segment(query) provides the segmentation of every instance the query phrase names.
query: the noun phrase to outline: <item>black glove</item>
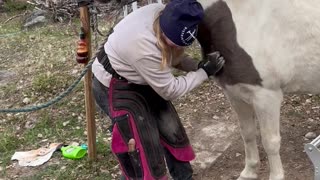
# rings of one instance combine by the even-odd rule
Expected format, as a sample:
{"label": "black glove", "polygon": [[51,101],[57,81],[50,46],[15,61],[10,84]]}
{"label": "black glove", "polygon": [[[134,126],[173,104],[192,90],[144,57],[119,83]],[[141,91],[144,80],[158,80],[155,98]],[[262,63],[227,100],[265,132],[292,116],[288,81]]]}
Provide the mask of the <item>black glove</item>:
{"label": "black glove", "polygon": [[202,68],[207,73],[208,77],[214,75],[221,70],[225,63],[224,57],[220,55],[221,54],[217,51],[209,54],[207,54],[207,59],[205,60],[200,61],[198,65],[198,68]]}

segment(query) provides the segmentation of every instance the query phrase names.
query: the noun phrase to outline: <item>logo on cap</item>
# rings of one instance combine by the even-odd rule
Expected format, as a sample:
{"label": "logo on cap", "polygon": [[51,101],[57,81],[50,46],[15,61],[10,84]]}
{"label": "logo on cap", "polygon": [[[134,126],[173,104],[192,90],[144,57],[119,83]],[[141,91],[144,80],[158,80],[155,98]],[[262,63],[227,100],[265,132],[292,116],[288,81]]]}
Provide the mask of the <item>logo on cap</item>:
{"label": "logo on cap", "polygon": [[181,40],[183,43],[183,44],[187,45],[191,45],[192,43],[196,38],[196,33],[197,29],[195,29],[192,31],[186,27],[185,26],[181,33]]}

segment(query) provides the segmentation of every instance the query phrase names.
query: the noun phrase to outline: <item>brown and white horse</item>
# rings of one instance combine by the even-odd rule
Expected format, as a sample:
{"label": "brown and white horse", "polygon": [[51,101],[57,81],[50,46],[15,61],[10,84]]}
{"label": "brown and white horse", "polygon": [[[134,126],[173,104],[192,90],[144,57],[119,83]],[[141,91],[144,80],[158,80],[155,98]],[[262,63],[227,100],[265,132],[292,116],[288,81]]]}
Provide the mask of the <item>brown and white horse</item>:
{"label": "brown and white horse", "polygon": [[284,93],[311,93],[316,94],[320,92],[320,0],[314,0],[224,0],[199,0],[205,9],[205,19],[199,28],[198,39],[202,47],[204,54],[219,50],[226,60],[225,66],[217,79],[238,115],[241,131],[245,146],[246,157],[245,168],[241,173],[239,179],[244,180],[258,178],[257,172],[259,163],[259,157],[256,139],[256,119],[260,126],[260,131],[263,145],[268,157],[270,168],[269,180],[284,180],[284,172],[279,152],[281,139],[279,130],[280,108]]}

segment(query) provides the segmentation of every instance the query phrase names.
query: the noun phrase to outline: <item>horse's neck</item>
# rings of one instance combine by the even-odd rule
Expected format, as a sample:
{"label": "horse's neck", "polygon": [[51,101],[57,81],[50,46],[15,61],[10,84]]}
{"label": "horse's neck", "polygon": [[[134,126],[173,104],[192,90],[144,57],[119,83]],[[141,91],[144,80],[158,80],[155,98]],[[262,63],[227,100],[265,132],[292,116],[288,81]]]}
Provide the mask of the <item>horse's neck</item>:
{"label": "horse's neck", "polygon": [[198,38],[205,54],[215,51],[220,51],[228,60],[228,56],[232,56],[240,50],[242,50],[240,46],[238,45],[235,25],[233,21],[231,12],[228,6],[225,2],[221,1],[217,1],[217,2],[211,5],[210,7],[206,8],[206,15],[203,22],[199,27],[199,36]]}
{"label": "horse's neck", "polygon": [[201,45],[204,54],[206,54],[214,51],[218,51],[225,57],[226,63],[224,69],[219,73],[218,77],[220,84],[224,85],[227,84],[245,83],[248,84],[261,85],[261,79],[258,73],[254,67],[251,57],[241,48],[237,41],[237,34],[235,25],[232,16],[231,12],[227,4],[223,1],[217,1],[210,6],[206,8],[204,21],[199,26],[198,39]]}

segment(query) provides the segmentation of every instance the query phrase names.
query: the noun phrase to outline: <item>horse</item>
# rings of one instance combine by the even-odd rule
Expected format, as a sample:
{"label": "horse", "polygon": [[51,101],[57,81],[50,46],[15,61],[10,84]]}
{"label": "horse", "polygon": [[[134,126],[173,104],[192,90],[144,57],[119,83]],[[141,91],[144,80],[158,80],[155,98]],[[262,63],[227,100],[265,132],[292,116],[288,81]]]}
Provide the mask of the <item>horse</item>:
{"label": "horse", "polygon": [[216,51],[219,51],[226,61],[223,69],[215,78],[229,100],[238,117],[241,135],[244,143],[245,151],[245,166],[237,180],[258,179],[258,167],[260,162],[257,145],[256,134],[256,122],[259,123],[262,144],[268,158],[270,170],[269,180],[281,180],[285,178],[284,171],[279,152],[281,139],[280,132],[280,107],[285,93],[298,93],[319,94],[320,90],[320,5],[319,0],[311,0],[305,1],[295,0],[198,0],[203,6],[205,13],[204,19],[198,29],[198,40],[202,48],[203,55]]}

